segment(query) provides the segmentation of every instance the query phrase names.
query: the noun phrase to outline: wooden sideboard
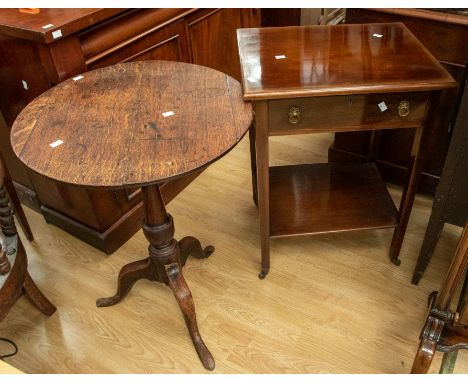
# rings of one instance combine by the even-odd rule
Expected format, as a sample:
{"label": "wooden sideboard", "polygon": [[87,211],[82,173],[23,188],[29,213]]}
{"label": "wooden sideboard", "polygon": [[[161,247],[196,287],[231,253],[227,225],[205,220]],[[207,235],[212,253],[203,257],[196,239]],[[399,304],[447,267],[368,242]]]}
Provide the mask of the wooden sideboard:
{"label": "wooden sideboard", "polygon": [[[346,23],[352,24],[361,23],[386,22],[402,21],[438,60],[459,84],[463,83],[463,79],[466,74],[465,66],[468,62],[468,16],[436,11],[413,9],[351,9],[346,10]],[[384,132],[366,132],[336,133],[334,142],[329,150],[329,160],[333,162],[348,161],[375,160],[383,177],[387,181],[398,184],[405,184],[407,177],[407,163],[411,150],[411,145],[414,135],[414,130],[389,130]],[[450,89],[443,92],[434,123],[434,132],[429,142],[428,152],[419,187],[419,191],[433,195],[439,181],[447,153],[456,117],[455,112],[461,96],[459,89]]]}
{"label": "wooden sideboard", "polygon": [[[9,131],[16,117],[26,105],[43,92],[64,80],[87,71],[125,61],[158,59],[189,62],[210,67],[228,74],[240,81],[240,68],[236,42],[236,29],[243,27],[256,27],[260,25],[260,10],[256,9],[42,9],[36,14],[21,13],[18,9],[1,9],[0,14],[0,84],[2,88],[0,99],[0,148],[9,169],[22,202],[43,213],[45,219],[108,254],[114,252],[140,228],[143,212],[140,189],[115,191],[106,191],[78,188],[53,181],[30,171],[15,158],[9,140]],[[195,178],[199,172],[161,186],[166,204]]]}

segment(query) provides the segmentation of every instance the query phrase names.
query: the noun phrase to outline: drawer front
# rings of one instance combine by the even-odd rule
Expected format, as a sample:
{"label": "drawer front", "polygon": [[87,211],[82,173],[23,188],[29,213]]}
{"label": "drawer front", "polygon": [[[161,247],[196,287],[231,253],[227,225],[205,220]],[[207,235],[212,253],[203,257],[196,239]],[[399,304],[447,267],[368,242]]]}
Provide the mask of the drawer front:
{"label": "drawer front", "polygon": [[420,126],[424,120],[429,93],[425,92],[416,93],[398,93],[338,96],[305,98],[274,100],[269,102],[269,135],[277,135],[310,132],[337,131],[355,131],[377,129],[407,128]]}
{"label": "drawer front", "polygon": [[142,39],[165,26],[170,24],[183,17],[188,12],[192,12],[188,9],[168,9],[135,9],[124,13],[115,18],[106,21],[86,30],[80,34],[81,49],[88,67],[95,62],[119,49],[124,48],[133,43]]}

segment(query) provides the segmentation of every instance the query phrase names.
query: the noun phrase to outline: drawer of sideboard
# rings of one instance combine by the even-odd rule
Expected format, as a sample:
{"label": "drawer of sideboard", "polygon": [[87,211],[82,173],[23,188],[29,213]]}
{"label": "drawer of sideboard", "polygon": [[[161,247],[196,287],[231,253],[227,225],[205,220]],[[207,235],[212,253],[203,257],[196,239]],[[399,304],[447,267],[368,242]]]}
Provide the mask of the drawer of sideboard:
{"label": "drawer of sideboard", "polygon": [[269,101],[269,135],[291,134],[308,132],[339,131],[353,131],[377,129],[408,128],[420,126],[424,120],[429,94],[425,92],[417,92],[413,93],[398,93],[332,96],[273,100]]}

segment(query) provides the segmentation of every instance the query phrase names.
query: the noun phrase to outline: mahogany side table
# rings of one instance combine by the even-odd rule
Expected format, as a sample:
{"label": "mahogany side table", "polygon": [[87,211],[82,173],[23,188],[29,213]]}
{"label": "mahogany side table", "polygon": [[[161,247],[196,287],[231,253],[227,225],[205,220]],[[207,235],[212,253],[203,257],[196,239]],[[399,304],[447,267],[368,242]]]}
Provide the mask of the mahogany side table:
{"label": "mahogany side table", "polygon": [[[399,254],[410,214],[421,170],[423,149],[433,128],[429,123],[441,90],[456,86],[456,82],[402,23],[238,29],[238,42],[241,62],[244,99],[253,102],[256,122],[254,147],[257,161],[252,167],[257,179],[262,261],[260,278],[264,278],[270,269],[270,238],[299,235],[383,228],[395,228],[390,250],[391,262],[400,265]],[[408,168],[409,172],[399,209],[397,210],[374,163],[332,163],[269,167],[268,136],[281,135],[392,129],[415,128],[416,132]]]}
{"label": "mahogany side table", "polygon": [[32,170],[51,179],[81,187],[105,189],[125,189],[142,186],[145,214],[143,231],[149,242],[149,257],[124,266],[119,273],[117,292],[113,297],[97,299],[97,307],[109,306],[119,302],[129,291],[136,281],[143,278],[164,283],[170,286],[182,312],[196,351],[205,368],[213,370],[215,363],[198,330],[193,300],[181,270],[190,254],[198,258],[208,257],[213,251],[213,247],[202,248],[199,241],[191,236],[178,241],[174,239],[174,221],[166,211],[158,184],[187,174],[205,167],[225,154],[236,145],[250,127],[252,120],[252,106],[242,100],[241,85],[230,76],[209,68],[184,63],[164,61],[146,61],[119,64],[89,72],[61,83],[38,97],[23,110],[13,125],[11,137],[12,146],[19,159]]}

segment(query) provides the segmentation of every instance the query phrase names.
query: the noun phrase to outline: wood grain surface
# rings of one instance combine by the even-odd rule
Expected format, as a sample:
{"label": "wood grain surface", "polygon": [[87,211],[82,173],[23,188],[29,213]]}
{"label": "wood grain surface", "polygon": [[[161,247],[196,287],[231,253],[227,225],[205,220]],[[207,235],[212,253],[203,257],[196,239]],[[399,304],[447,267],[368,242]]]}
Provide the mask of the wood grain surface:
{"label": "wood grain surface", "polygon": [[[430,213],[432,200],[417,195],[401,255],[404,260],[399,268],[389,263],[387,251],[392,235],[391,230],[366,231],[272,240],[272,269],[268,277],[262,281],[257,278],[259,241],[257,210],[252,201],[249,143],[245,137],[229,154],[211,166],[175,199],[167,208],[176,221],[176,238],[195,234],[202,242],[216,245],[216,250],[208,261],[189,258],[183,272],[196,302],[198,320],[208,347],[216,357],[216,373],[408,373],[418,346],[418,339],[426,314],[428,293],[439,289],[447,270],[461,232],[459,228],[450,225],[443,232],[434,257],[418,287],[411,284],[410,279]],[[20,353],[6,361],[26,373],[84,373],[88,372],[131,373],[205,373],[197,357],[178,307],[165,286],[140,280],[124,303],[105,310],[95,308],[95,299],[114,289],[118,273],[123,264],[143,258],[146,254],[147,241],[141,231],[110,258],[51,225],[47,225],[41,215],[26,208],[26,213],[36,237],[33,243],[25,242],[29,256],[29,270],[40,288],[59,308],[54,316],[47,318],[35,310],[25,298],[20,299],[0,326],[1,335],[16,340]],[[272,166],[326,161],[328,148],[333,139],[333,134],[270,138],[270,157]],[[455,369],[455,373],[468,373],[468,352],[460,351]],[[394,201],[400,200],[402,190],[392,185],[389,190]],[[438,353],[429,372],[437,374],[442,356]]]}
{"label": "wood grain surface", "polygon": [[238,37],[245,99],[251,100],[301,97],[317,95],[329,95],[379,93],[398,91],[427,91],[456,86],[456,82],[402,23],[377,23],[362,25],[313,26],[270,28],[254,28],[238,30]]}
{"label": "wood grain surface", "polygon": [[[11,138],[13,149],[22,162],[32,170],[51,179],[79,186],[109,188],[116,188],[140,186],[159,182],[185,174],[207,165],[229,151],[248,130],[252,119],[251,105],[242,101],[241,86],[236,80],[216,70],[191,64],[165,61],[145,61],[120,64],[85,73],[80,80],[70,79],[47,91],[28,105],[17,118],[12,128]],[[64,142],[53,148],[55,142]]]}

